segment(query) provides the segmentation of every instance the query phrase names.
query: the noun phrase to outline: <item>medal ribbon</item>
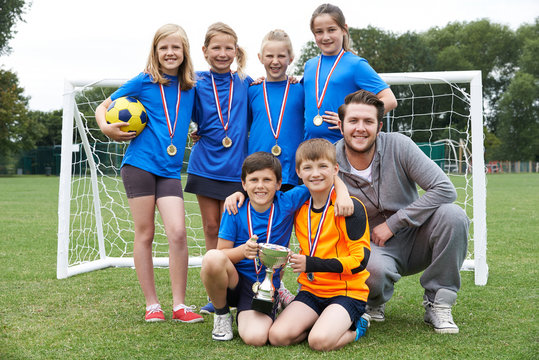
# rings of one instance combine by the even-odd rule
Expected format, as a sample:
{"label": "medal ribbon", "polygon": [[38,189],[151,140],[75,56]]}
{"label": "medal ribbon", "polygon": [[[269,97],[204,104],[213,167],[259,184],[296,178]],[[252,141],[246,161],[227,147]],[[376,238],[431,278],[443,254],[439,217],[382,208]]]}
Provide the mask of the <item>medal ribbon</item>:
{"label": "medal ribbon", "polygon": [[229,87],[229,97],[228,106],[227,121],[225,125],[224,121],[223,116],[219,99],[217,90],[212,72],[210,71],[211,78],[212,82],[212,87],[215,101],[219,118],[225,132],[228,130],[230,118],[231,107],[233,95],[233,89],[234,87],[232,74],[231,77]]}
{"label": "medal ribbon", "polygon": [[334,62],[327,77],[323,88],[322,93],[319,98],[319,81],[320,71],[321,65],[322,55],[320,55],[317,66],[317,69],[315,83],[316,96],[318,113],[320,109],[327,90],[328,84],[334,70],[345,52],[342,48]]}
{"label": "medal ribbon", "polygon": [[280,132],[285,110],[288,94],[290,82],[287,80],[286,87],[284,93],[283,98],[281,102],[281,107],[277,127],[277,131],[275,131],[272,124],[272,120],[270,110],[268,98],[266,86],[266,80],[263,81],[263,92],[266,110],[271,130],[276,141],[279,137]]}
{"label": "medal ribbon", "polygon": [[[272,203],[269,216],[267,228],[267,236],[266,243],[270,243],[269,242],[271,236],[271,232],[274,212],[274,204]],[[251,210],[250,202],[249,200],[247,207],[247,220],[248,224],[249,238],[252,238],[254,234],[252,229]],[[256,274],[259,274],[261,270],[262,266],[259,267],[255,257],[254,261]]]}
{"label": "medal ribbon", "polygon": [[308,224],[308,229],[309,253],[311,257],[315,254],[321,232],[322,226],[327,214],[332,193],[334,189],[333,185],[328,195],[328,198],[324,206],[321,218],[317,228],[314,240],[312,237],[311,222],[312,200],[312,196],[309,200],[309,205],[308,209],[309,209],[307,222]]}
{"label": "medal ribbon", "polygon": [[180,84],[178,81],[178,92],[176,106],[176,114],[174,124],[174,126],[172,127],[168,110],[168,108],[164,91],[163,85],[159,84],[162,101],[164,111],[170,138],[171,140],[171,145],[172,143],[172,139],[173,139],[177,123],[180,104],[181,98]]}

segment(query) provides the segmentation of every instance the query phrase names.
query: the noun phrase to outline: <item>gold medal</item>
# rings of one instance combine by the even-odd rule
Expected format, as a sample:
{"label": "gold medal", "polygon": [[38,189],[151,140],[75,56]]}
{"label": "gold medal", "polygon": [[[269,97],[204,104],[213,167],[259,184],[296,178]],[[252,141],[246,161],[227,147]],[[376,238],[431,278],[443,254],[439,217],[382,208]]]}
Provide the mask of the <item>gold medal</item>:
{"label": "gold medal", "polygon": [[278,144],[274,145],[271,149],[271,153],[275,156],[277,157],[278,156],[281,154],[281,148]]}
{"label": "gold medal", "polygon": [[322,117],[323,116],[317,115],[313,118],[313,122],[315,126],[319,126],[323,124],[324,121]]}
{"label": "gold medal", "polygon": [[280,133],[287,101],[288,94],[290,83],[287,78],[286,86],[281,104],[277,126],[277,130],[275,130],[273,126],[268,97],[266,87],[266,79],[263,83],[263,88],[264,100],[270,128],[275,139],[276,143],[271,149],[271,153],[276,157],[281,154],[281,147],[277,143]]}
{"label": "gold medal", "polygon": [[178,120],[178,116],[181,98],[181,90],[179,82],[178,85],[178,91],[176,107],[176,115],[173,127],[171,124],[169,113],[163,86],[159,84],[164,112],[167,123],[171,144],[167,148],[167,152],[169,156],[173,156],[177,154],[177,149],[172,143],[176,128]]}
{"label": "gold medal", "polygon": [[257,281],[253,283],[252,288],[253,293],[258,293],[258,289],[259,289],[261,283],[258,281]]}
{"label": "gold medal", "polygon": [[177,151],[176,147],[172,144],[167,147],[167,152],[169,156],[173,156],[176,155]]}
{"label": "gold medal", "polygon": [[226,148],[228,148],[232,146],[232,141],[227,135],[222,141],[222,145]]}

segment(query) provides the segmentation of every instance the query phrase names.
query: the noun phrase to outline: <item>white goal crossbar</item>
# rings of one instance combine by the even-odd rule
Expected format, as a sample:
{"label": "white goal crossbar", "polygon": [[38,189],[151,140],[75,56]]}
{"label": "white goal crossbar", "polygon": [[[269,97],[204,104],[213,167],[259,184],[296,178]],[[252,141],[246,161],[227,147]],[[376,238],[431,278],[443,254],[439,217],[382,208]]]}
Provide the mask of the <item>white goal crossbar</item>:
{"label": "white goal crossbar", "polygon": [[[116,87],[120,86],[126,79],[106,80],[94,81],[66,81],[64,93],[60,182],[59,186],[57,275],[59,279],[90,271],[111,267],[134,267],[132,254],[127,251],[118,256],[109,250],[114,239],[107,238],[119,236],[121,229],[112,234],[103,228],[103,211],[111,211],[103,208],[103,201],[111,195],[103,195],[102,187],[107,186],[108,179],[102,180],[107,176],[97,170],[100,165],[95,163],[100,158],[94,154],[96,141],[93,137],[89,140],[89,127],[96,127],[94,119],[87,119],[88,115],[82,114],[76,100],[86,89]],[[465,173],[457,180],[467,183],[463,186],[464,198],[461,204],[472,219],[473,232],[469,243],[473,244],[473,251],[464,262],[463,270],[473,270],[476,285],[485,285],[488,278],[488,268],[486,260],[487,229],[486,224],[486,184],[483,141],[482,85],[480,71],[457,71],[449,72],[393,73],[379,74],[391,86],[409,86],[413,95],[415,85],[426,85],[431,88],[437,84],[448,84],[451,89],[451,107],[454,98],[465,103],[465,107],[469,112],[463,115],[452,109],[447,114],[439,112],[435,103],[439,95],[433,93],[426,96],[414,95],[410,98],[398,99],[400,108],[411,102],[410,114],[406,116],[412,124],[398,129],[388,129],[388,131],[401,131],[409,135],[414,132],[429,131],[433,129],[413,129],[413,123],[415,118],[429,116],[433,119],[440,118],[464,117],[469,124],[465,131],[466,141],[454,139],[451,135],[440,140],[432,141],[433,146],[440,145],[445,151],[445,160],[440,163],[449,172]],[[74,219],[82,207],[89,209],[88,220],[79,221],[92,229],[91,240],[79,240],[79,236],[73,235],[75,227],[80,226]],[[92,256],[79,255],[74,260],[70,253],[77,241],[93,242],[96,249],[88,249]],[[74,195],[73,182],[85,178],[86,195],[83,206],[73,202]],[[200,266],[204,242],[202,232],[198,228],[192,236],[203,245],[198,244],[197,254],[189,258],[189,266]],[[433,102],[431,114],[414,114],[414,103],[425,100]],[[168,266],[168,258],[160,252],[154,254],[154,266],[164,267]],[[85,171],[73,171],[74,157],[82,158],[81,152],[85,154]],[[117,226],[122,228],[124,219],[116,219]],[[442,130],[451,133],[448,126]],[[394,122],[403,121],[395,116]],[[468,90],[461,88],[458,84],[463,84]],[[190,215],[186,206],[186,216]],[[118,201],[114,199],[106,199],[113,202]],[[119,178],[117,173],[113,178]]]}

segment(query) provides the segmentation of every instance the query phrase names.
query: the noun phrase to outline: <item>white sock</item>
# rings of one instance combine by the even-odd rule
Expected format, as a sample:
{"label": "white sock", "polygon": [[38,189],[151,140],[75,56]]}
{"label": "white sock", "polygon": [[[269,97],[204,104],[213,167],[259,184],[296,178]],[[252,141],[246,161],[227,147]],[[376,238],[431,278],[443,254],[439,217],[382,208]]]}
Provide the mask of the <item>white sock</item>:
{"label": "white sock", "polygon": [[158,303],[154,303],[156,304],[152,304],[146,307],[146,311],[156,310],[160,309],[160,304]]}
{"label": "white sock", "polygon": [[183,308],[186,308],[186,305],[184,304],[180,304],[175,306],[174,305],[173,310],[174,312],[179,310]]}

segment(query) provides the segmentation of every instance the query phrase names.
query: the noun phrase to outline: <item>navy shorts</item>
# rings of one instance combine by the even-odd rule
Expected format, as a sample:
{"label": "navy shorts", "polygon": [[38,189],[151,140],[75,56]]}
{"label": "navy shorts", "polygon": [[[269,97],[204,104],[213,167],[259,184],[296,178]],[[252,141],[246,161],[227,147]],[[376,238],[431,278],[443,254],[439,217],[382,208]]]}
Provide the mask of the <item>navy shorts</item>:
{"label": "navy shorts", "polygon": [[319,297],[307,291],[300,291],[293,301],[299,301],[305,304],[311,308],[320,316],[324,309],[333,304],[340,304],[348,313],[352,322],[350,330],[356,330],[356,323],[365,312],[366,302],[345,296],[337,296],[329,298],[325,298]]}
{"label": "navy shorts", "polygon": [[[248,310],[252,310],[251,304],[252,300],[255,295],[252,289],[253,283],[238,273],[239,279],[237,286],[233,289],[227,289],[227,302],[229,306],[236,307],[238,315],[242,311]],[[274,306],[270,315],[267,315],[273,320],[275,320],[278,304],[279,297],[277,291],[276,291],[274,296],[275,298]]]}
{"label": "navy shorts", "polygon": [[186,192],[218,200],[225,200],[230,195],[238,191],[243,191],[241,182],[233,182],[217,180],[212,179],[191,174],[188,174],[185,189]]}
{"label": "navy shorts", "polygon": [[161,197],[172,196],[183,198],[183,193],[180,179],[168,178],[158,176],[149,172],[130,165],[124,165],[121,169],[121,174],[126,194],[129,199],[145,196],[153,196],[157,199]]}

